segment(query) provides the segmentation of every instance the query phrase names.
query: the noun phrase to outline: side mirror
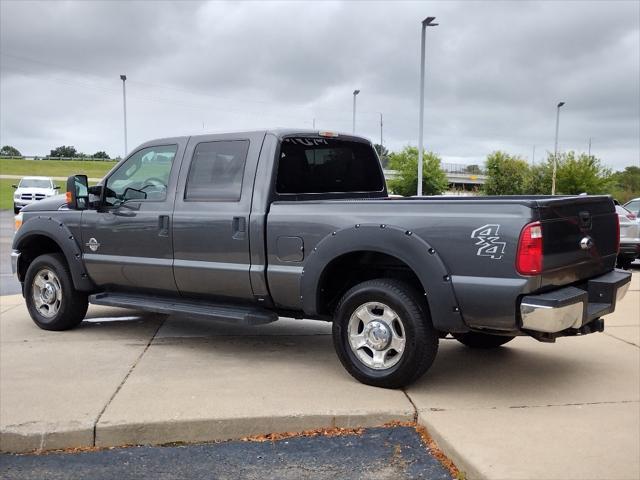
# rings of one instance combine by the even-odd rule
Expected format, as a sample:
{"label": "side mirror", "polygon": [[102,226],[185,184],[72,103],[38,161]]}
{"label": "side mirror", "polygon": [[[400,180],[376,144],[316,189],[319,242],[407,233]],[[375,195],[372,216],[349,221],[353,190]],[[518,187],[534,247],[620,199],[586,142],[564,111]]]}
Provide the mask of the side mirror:
{"label": "side mirror", "polygon": [[13,183],[12,188],[17,189],[18,187],[18,186],[14,184]]}
{"label": "side mirror", "polygon": [[60,186],[59,185],[55,185],[54,188],[54,190],[59,190],[60,188]]}
{"label": "side mirror", "polygon": [[88,179],[86,175],[74,175],[67,178],[67,188],[66,197],[68,208],[74,210],[83,210],[87,208],[88,204]]}

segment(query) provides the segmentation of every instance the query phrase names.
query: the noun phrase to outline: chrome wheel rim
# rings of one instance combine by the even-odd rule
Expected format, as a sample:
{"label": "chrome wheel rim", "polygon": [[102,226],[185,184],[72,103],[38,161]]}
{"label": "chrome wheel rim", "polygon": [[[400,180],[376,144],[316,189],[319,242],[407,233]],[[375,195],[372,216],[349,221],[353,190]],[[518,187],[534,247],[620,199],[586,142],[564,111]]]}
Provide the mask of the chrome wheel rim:
{"label": "chrome wheel rim", "polygon": [[401,360],[405,347],[406,341],[404,325],[399,315],[386,304],[378,302],[368,302],[355,309],[349,320],[348,327],[348,339],[351,350],[364,365],[375,370],[385,370],[393,367]]}
{"label": "chrome wheel rim", "polygon": [[46,268],[41,270],[35,275],[32,286],[32,296],[36,310],[45,318],[52,318],[57,314],[60,308],[62,300],[62,289],[60,281],[56,274],[51,270]]}

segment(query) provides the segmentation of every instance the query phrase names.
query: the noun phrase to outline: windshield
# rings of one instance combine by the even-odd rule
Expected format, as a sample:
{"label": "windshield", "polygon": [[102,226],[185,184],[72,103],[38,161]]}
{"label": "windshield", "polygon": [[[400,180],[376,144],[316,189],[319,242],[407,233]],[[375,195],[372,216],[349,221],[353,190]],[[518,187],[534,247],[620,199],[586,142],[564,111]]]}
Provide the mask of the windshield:
{"label": "windshield", "polygon": [[52,188],[51,181],[47,179],[22,179],[19,185],[20,188],[37,188],[48,189]]}

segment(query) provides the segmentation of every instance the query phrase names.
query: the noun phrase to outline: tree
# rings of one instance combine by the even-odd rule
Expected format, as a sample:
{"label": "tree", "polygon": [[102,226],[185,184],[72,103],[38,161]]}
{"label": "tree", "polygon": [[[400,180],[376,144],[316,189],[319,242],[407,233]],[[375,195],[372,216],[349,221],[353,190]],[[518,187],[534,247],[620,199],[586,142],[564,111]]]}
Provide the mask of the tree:
{"label": "tree", "polygon": [[[396,171],[398,175],[397,178],[389,180],[389,187],[392,193],[407,196],[411,196],[417,194],[417,182],[418,148],[407,145],[400,153],[392,152],[389,156],[389,168]],[[448,180],[446,175],[441,166],[441,160],[434,152],[425,152],[423,159],[423,193],[426,195],[438,195],[443,193],[448,187]]]}
{"label": "tree", "polygon": [[374,144],[374,147],[380,159],[383,168],[387,168],[389,159],[389,152],[387,148],[379,144]]}
{"label": "tree", "polygon": [[[610,170],[602,164],[601,160],[592,155],[582,154],[577,154],[573,151],[558,154],[556,180],[556,194],[577,195],[581,193],[596,194],[610,194],[614,183]],[[538,194],[550,194],[552,185],[553,159],[553,154],[549,154],[546,162],[535,166],[531,170],[529,193]]]}
{"label": "tree", "polygon": [[14,147],[13,146],[5,145],[0,150],[0,156],[5,156],[18,157],[22,156],[20,152]]}
{"label": "tree", "polygon": [[526,161],[517,156],[513,156],[501,151],[496,151],[487,156],[485,169],[487,177],[487,180],[484,186],[484,192],[489,195],[519,195],[528,193],[531,172]]}
{"label": "tree", "polygon": [[629,166],[623,171],[613,173],[612,178],[614,183],[611,194],[622,203],[624,203],[633,198],[640,197],[640,167],[634,166]]}
{"label": "tree", "polygon": [[110,157],[106,152],[102,151],[98,151],[92,155],[92,158],[99,159],[110,159]]}
{"label": "tree", "polygon": [[74,146],[64,146],[64,145],[51,150],[50,157],[61,157],[72,158],[77,156],[77,151]]}
{"label": "tree", "polygon": [[478,175],[482,174],[482,170],[479,166],[475,164],[473,164],[466,166],[465,171],[465,172],[474,175]]}

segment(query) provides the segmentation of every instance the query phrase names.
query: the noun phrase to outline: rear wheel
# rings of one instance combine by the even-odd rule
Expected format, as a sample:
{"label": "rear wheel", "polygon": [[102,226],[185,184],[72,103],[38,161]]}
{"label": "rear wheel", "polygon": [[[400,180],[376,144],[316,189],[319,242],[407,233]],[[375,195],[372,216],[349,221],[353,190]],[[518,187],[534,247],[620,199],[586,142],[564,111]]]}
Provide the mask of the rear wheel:
{"label": "rear wheel", "polygon": [[515,338],[514,336],[491,335],[477,332],[466,332],[468,333],[457,334],[453,334],[454,338],[463,344],[471,348],[486,349],[496,348],[507,343]]}
{"label": "rear wheel", "polygon": [[333,340],[336,351],[341,362],[347,371],[360,382],[370,385],[387,388],[399,388],[409,384],[421,377],[434,361],[438,347],[438,336],[433,328],[427,309],[417,292],[406,283],[392,279],[377,279],[358,284],[345,293],[339,303],[335,313],[333,325]]}
{"label": "rear wheel", "polygon": [[84,319],[88,306],[87,295],[77,291],[74,286],[65,258],[60,254],[46,254],[38,257],[30,264],[25,276],[24,291],[27,307],[33,321],[42,329],[58,331],[70,329],[78,325]]}
{"label": "rear wheel", "polygon": [[629,270],[634,260],[634,258],[619,258],[617,262],[617,268],[620,268],[625,270]]}

